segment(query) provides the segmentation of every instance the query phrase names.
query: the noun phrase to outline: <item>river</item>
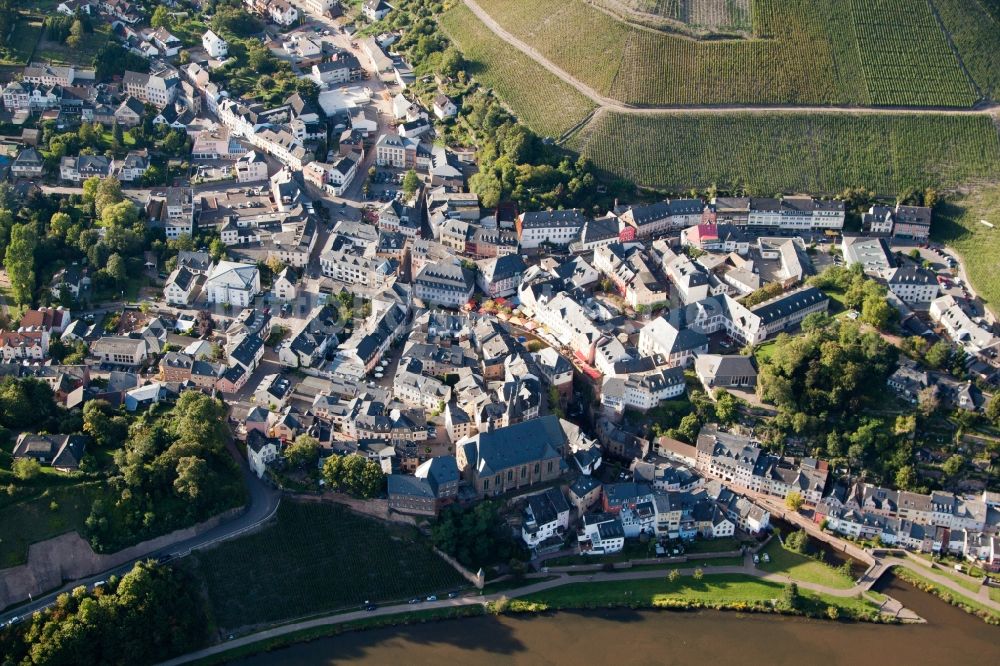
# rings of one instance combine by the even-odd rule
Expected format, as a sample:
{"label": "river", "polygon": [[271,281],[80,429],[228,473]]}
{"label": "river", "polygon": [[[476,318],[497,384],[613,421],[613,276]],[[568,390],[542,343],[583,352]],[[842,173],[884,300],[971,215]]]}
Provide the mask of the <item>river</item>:
{"label": "river", "polygon": [[625,665],[681,664],[757,664],[803,666],[810,664],[859,666],[865,664],[941,664],[967,666],[1000,664],[1000,630],[901,582],[889,581],[882,589],[928,620],[926,625],[894,626],[844,623],[765,615],[747,615],[714,611],[694,612],[609,610],[574,613],[566,612],[534,617],[481,617],[351,633],[301,644],[234,662],[244,666],[313,666],[343,664],[380,664],[458,666],[466,664],[487,665],[606,664]]}

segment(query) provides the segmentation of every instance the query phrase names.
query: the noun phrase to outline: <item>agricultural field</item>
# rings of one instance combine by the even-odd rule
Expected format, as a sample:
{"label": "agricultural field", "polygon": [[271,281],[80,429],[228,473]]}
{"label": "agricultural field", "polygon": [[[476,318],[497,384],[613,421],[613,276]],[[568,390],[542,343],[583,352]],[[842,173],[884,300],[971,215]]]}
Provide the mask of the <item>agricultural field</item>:
{"label": "agricultural field", "polygon": [[628,115],[608,112],[600,114],[567,141],[567,147],[589,157],[601,170],[628,178],[640,185],[675,192],[686,192],[692,187],[716,186],[730,190],[743,190],[756,195],[803,191],[818,194],[835,194],[848,187],[862,186],[892,197],[909,186],[934,186],[945,189],[964,184],[980,184],[1000,174],[1000,138],[990,116],[769,113]]}
{"label": "agricultural field", "polygon": [[440,24],[446,33],[458,46],[469,64],[467,68],[481,85],[494,89],[514,114],[541,136],[559,137],[582,121],[594,108],[594,104],[575,89],[546,70],[530,58],[495,35],[461,2],[440,16]]}
{"label": "agricultural field", "polygon": [[[1000,16],[991,15],[978,0],[933,0],[936,11],[951,39],[962,56],[963,63],[983,98],[996,98],[1000,92]],[[996,6],[1000,8],[1000,2],[996,2]]]}
{"label": "agricultural field", "polygon": [[[574,77],[615,99],[641,106],[755,104],[971,106],[978,96],[928,5],[907,0],[881,0],[873,5],[865,0],[754,0],[752,16],[753,38],[701,40],[629,24],[580,0],[477,0],[496,21]],[[971,61],[988,61],[993,56],[988,39],[967,38],[960,47]],[[968,25],[976,19],[953,12],[952,23],[956,32],[982,32]],[[658,7],[679,13],[679,3],[657,3]]]}
{"label": "agricultural field", "polygon": [[[997,263],[1000,256],[1000,185],[994,184],[953,200],[943,202],[936,210],[931,232],[934,240],[945,243],[959,252],[965,265],[973,288],[995,314],[1000,315],[1000,273],[997,269]],[[983,220],[994,226],[983,224]],[[1000,172],[994,175],[1000,178]]]}
{"label": "agricultural field", "polygon": [[902,2],[898,0],[851,0],[850,9],[870,97],[874,105],[914,104],[924,106],[970,106],[978,99],[969,81],[961,72],[958,60],[950,48],[943,32],[927,3]]}
{"label": "agricultural field", "polygon": [[445,592],[466,584],[459,574],[432,551],[428,543],[412,528],[392,526],[354,514],[345,508],[330,504],[300,503],[286,500],[280,505],[276,524],[259,533],[234,540],[195,554],[193,568],[203,581],[215,620],[222,627],[229,629],[345,609],[356,609],[367,600],[374,602],[404,601],[411,597]]}

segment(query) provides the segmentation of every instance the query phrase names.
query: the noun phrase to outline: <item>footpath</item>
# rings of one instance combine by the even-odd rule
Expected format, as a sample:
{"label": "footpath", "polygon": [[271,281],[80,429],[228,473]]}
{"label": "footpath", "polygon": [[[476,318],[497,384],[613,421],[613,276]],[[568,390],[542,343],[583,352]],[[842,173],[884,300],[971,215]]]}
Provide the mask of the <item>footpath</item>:
{"label": "footpath", "polygon": [[[380,607],[370,611],[362,610],[325,616],[275,627],[222,643],[163,662],[162,666],[174,666],[202,659],[259,642],[305,630],[336,625],[369,618],[427,610],[476,605],[484,606],[504,598],[518,598],[570,584],[597,582],[613,582],[664,578],[669,569],[619,572],[595,572],[591,574],[575,575],[560,573],[554,578],[543,580],[518,588],[481,596],[464,596],[413,605],[407,604]],[[813,583],[794,580],[785,575],[765,572],[755,567],[752,561],[752,554],[747,553],[741,566],[713,566],[702,570],[706,577],[727,574],[743,575],[783,584],[795,581],[799,588],[842,598],[854,597],[861,595],[877,604],[881,603],[880,611],[907,622],[922,622],[921,618],[892,600],[880,602],[866,594],[874,582],[864,580],[851,588],[837,589]],[[682,575],[691,576],[701,566],[675,569]],[[529,574],[528,579],[548,576],[548,574]]]}

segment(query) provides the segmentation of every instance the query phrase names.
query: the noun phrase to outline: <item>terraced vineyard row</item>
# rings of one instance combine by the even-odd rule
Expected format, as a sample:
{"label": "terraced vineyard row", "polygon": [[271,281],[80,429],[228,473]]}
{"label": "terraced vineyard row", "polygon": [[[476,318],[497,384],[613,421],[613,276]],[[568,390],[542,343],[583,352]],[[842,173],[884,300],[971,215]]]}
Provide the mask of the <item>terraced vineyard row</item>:
{"label": "terraced vineyard row", "polygon": [[932,0],[939,16],[961,56],[964,64],[970,75],[986,97],[995,98],[1000,92],[1000,19],[991,15],[978,0]]}
{"label": "terraced vineyard row", "polygon": [[745,188],[755,194],[797,191],[836,193],[847,187],[863,186],[891,196],[910,186],[948,187],[993,178],[1000,172],[1000,135],[988,116],[821,114],[735,114],[642,116],[612,113],[602,114],[572,137],[568,147],[586,154],[600,168],[646,186],[678,191],[715,184],[722,188]]}
{"label": "terraced vineyard row", "polygon": [[911,0],[851,0],[850,6],[869,92],[874,104],[881,105],[913,104],[931,106],[945,105],[971,106],[976,100],[975,92],[961,68],[928,4]]}
{"label": "terraced vineyard row", "polygon": [[469,69],[479,83],[494,90],[516,116],[539,135],[558,137],[576,125],[593,110],[594,104],[575,89],[553,75],[533,60],[495,35],[463,4],[459,3],[441,16],[440,24],[446,33],[457,45],[471,65]]}
{"label": "terraced vineyard row", "polygon": [[[753,39],[701,40],[640,28],[623,22],[580,0],[476,0],[497,22],[574,77],[612,98],[636,105],[702,105],[757,104],[971,106],[977,97],[925,0],[753,0]],[[989,50],[988,39],[968,38],[958,48],[970,51],[967,58],[988,64],[997,52]],[[967,25],[975,19],[955,15],[956,31],[975,30]],[[708,0],[698,6],[708,8]]]}
{"label": "terraced vineyard row", "polygon": [[616,5],[625,7],[632,10],[711,30],[715,29],[734,30],[748,30],[751,24],[751,0],[598,0],[598,4],[603,4],[614,10]]}

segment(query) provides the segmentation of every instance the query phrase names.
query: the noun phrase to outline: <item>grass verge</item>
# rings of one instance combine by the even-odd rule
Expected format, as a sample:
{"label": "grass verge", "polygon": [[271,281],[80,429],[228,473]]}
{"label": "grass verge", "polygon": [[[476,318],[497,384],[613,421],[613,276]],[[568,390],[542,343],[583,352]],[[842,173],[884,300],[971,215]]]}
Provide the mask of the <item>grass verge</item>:
{"label": "grass verge", "polygon": [[[506,603],[507,610],[537,612],[553,610],[611,607],[695,609],[707,608],[751,612],[793,612],[782,610],[776,603],[782,596],[784,585],[737,574],[714,575],[707,572],[700,581],[691,576],[683,576],[673,582],[666,578],[599,582],[575,583],[532,594]],[[829,607],[835,608],[838,617],[877,622],[883,620],[874,605],[862,599],[836,597],[800,589],[799,610],[793,613],[817,617],[830,616]]]}
{"label": "grass verge", "polygon": [[907,567],[896,566],[892,570],[897,577],[923,591],[933,594],[946,602],[982,619],[987,623],[993,625],[1000,625],[1000,613],[967,596],[956,593],[949,589],[944,588]]}
{"label": "grass verge", "polygon": [[71,485],[60,485],[46,488],[33,497],[3,507],[3,518],[0,522],[0,569],[26,563],[30,545],[74,530],[83,535],[86,519],[90,513],[93,501],[99,490],[99,483],[80,483]]}

